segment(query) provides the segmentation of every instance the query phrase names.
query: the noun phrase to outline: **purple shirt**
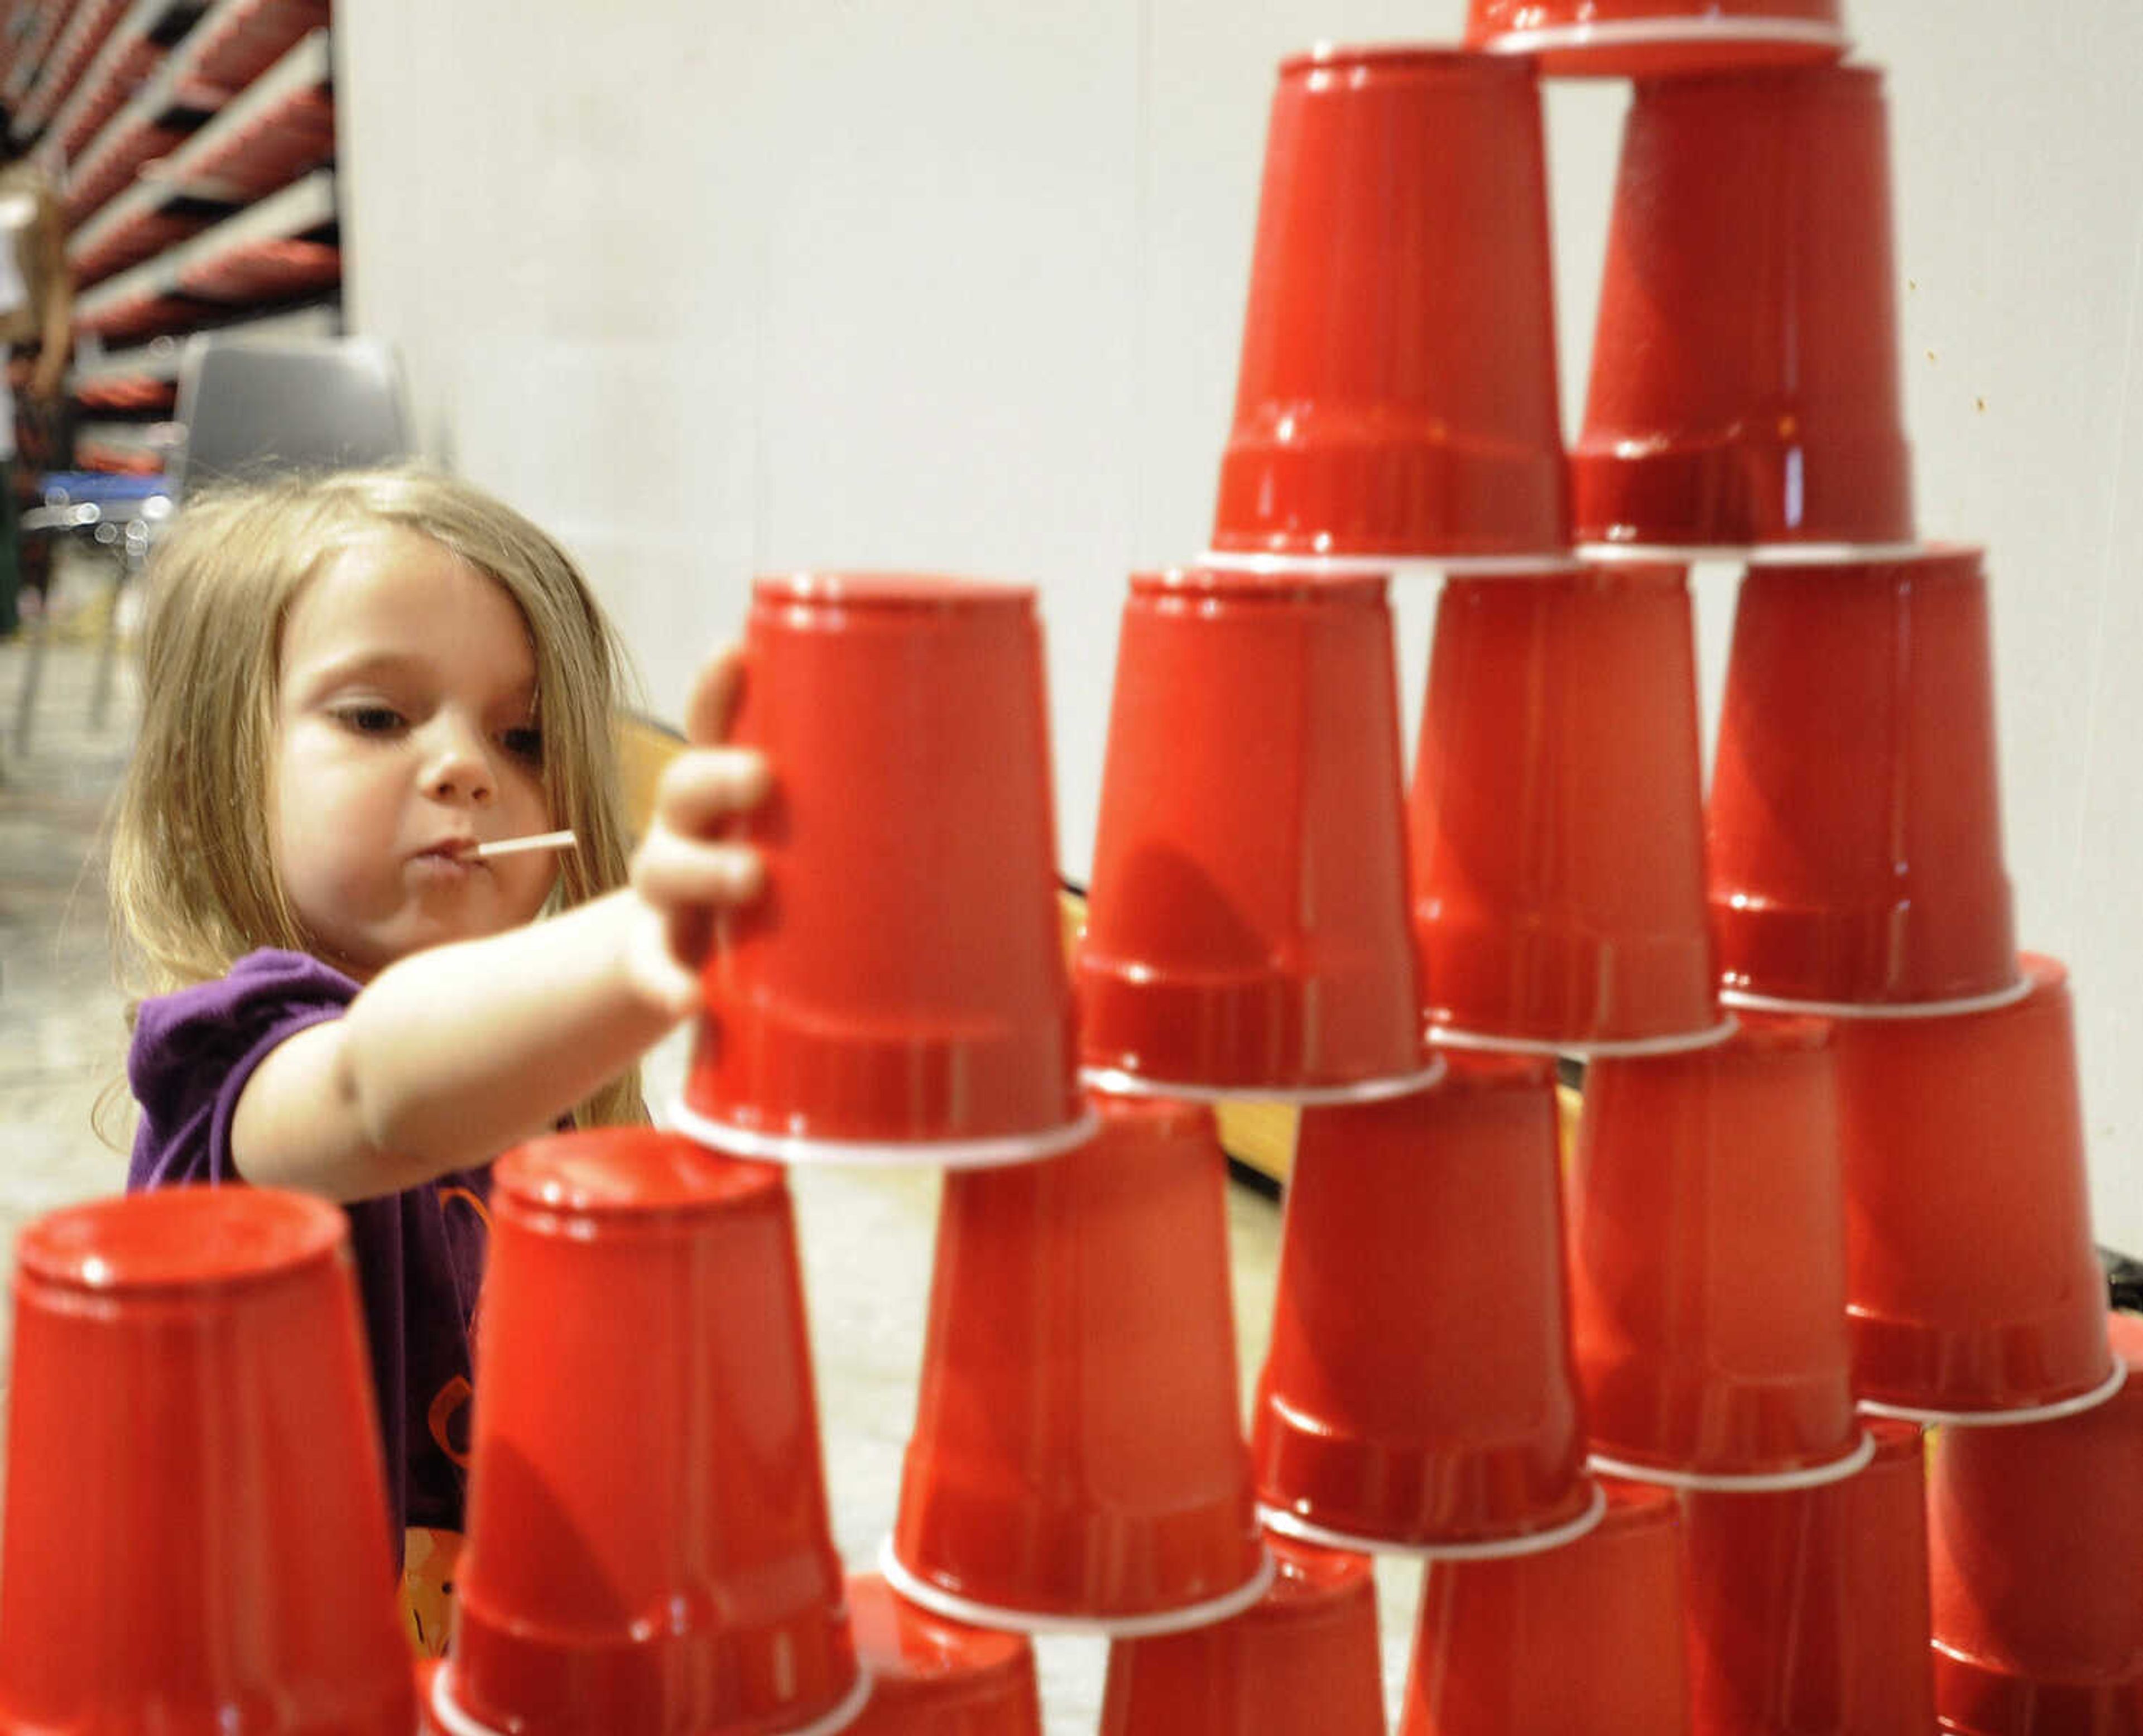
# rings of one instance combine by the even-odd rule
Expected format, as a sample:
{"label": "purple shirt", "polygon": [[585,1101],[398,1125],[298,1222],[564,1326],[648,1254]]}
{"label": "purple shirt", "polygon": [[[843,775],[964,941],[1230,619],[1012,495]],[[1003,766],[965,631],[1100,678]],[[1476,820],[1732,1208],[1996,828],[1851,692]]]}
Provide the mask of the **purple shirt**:
{"label": "purple shirt", "polygon": [[[405,1526],[463,1531],[475,1313],[488,1234],[489,1165],[401,1193],[346,1205],[383,1440],[395,1556],[400,1561]],[[262,950],[238,961],[226,977],[147,1001],[141,1007],[127,1066],[142,1115],[130,1164],[129,1192],[178,1184],[240,1181],[230,1160],[230,1126],[238,1100],[253,1071],[273,1049],[303,1029],[343,1016],[359,985],[306,954]]]}

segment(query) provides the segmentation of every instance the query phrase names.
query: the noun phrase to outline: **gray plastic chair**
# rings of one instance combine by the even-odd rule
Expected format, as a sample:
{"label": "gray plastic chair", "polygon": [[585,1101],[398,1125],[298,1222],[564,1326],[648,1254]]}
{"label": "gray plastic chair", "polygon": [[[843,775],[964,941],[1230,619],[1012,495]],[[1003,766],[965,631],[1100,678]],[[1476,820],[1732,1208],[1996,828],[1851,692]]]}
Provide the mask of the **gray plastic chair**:
{"label": "gray plastic chair", "polygon": [[[112,689],[121,596],[139,575],[157,531],[191,488],[299,470],[334,469],[393,462],[413,455],[398,356],[391,343],[363,337],[268,338],[204,333],[190,338],[181,355],[175,418],[186,431],[162,489],[130,492],[122,499],[76,500],[48,490],[46,506],[23,517],[25,530],[52,533],[88,530],[116,552],[107,615],[91,700],[91,726],[102,727]],[[28,751],[49,630],[42,620],[32,636],[17,703],[13,742],[17,754]]]}
{"label": "gray plastic chair", "polygon": [[214,482],[250,479],[292,470],[333,469],[392,462],[411,455],[398,355],[384,340],[358,337],[302,339],[222,338],[212,332],[191,337],[181,355],[176,416],[186,432],[172,474],[181,505],[186,492]]}

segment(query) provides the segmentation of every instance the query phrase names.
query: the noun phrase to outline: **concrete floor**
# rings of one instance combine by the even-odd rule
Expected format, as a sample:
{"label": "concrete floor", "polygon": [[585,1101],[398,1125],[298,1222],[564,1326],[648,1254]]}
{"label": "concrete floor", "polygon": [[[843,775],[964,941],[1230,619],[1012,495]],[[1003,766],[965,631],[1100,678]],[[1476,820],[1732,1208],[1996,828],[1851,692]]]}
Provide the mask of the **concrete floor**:
{"label": "concrete floor", "polygon": [[[9,1246],[25,1220],[62,1204],[120,1189],[125,1163],[90,1130],[90,1110],[99,1091],[120,1077],[125,1044],[119,998],[111,988],[97,839],[105,807],[126,760],[133,714],[130,671],[125,672],[108,726],[92,729],[87,719],[94,654],[85,642],[53,645],[29,749],[0,757],[0,1239]],[[902,1453],[912,1419],[928,1284],[938,1183],[933,1173],[818,1170],[794,1172],[836,1545],[854,1567],[869,1565],[893,1521]],[[1281,1220],[1276,1205],[1237,1187],[1230,1198],[1235,1298],[1244,1382],[1255,1379],[1269,1330]],[[1106,1651],[1098,1640],[1051,1639],[1038,1645],[1047,1729],[1055,1736],[1096,1729]],[[1396,1709],[1421,1575],[1414,1565],[1388,1560],[1379,1565],[1388,1702]],[[681,1078],[687,1038],[683,1033],[656,1051],[649,1067],[650,1101],[667,1101]],[[11,718],[27,655],[22,640],[0,645],[0,719]],[[8,1321],[0,1321],[0,1392],[3,1391]]]}

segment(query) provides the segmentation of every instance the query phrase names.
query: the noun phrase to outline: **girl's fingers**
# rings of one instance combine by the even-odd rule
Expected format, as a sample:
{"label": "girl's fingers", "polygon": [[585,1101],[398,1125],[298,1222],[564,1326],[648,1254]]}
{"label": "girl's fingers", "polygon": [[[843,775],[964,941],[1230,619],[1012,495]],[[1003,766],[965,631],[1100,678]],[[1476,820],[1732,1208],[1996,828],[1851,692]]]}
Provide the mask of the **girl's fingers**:
{"label": "girl's fingers", "polygon": [[733,644],[719,650],[701,669],[687,703],[685,729],[688,739],[699,745],[714,744],[725,739],[745,678],[742,648]]}
{"label": "girl's fingers", "polygon": [[715,938],[715,913],[711,908],[700,905],[685,905],[671,908],[665,917],[669,951],[678,962],[696,972],[704,966],[713,948]]}
{"label": "girl's fingers", "polygon": [[770,779],[767,762],[758,752],[745,749],[710,748],[687,750],[666,767],[658,786],[656,806],[667,828],[687,835],[702,833],[723,819],[755,805],[765,796]]}
{"label": "girl's fingers", "polygon": [[700,843],[660,828],[645,841],[634,858],[631,881],[644,899],[666,912],[681,906],[725,906],[747,902],[758,895],[765,873],[759,852],[747,844]]}
{"label": "girl's fingers", "polygon": [[626,966],[630,977],[649,1002],[661,1007],[675,1018],[683,1019],[700,1009],[701,992],[697,973],[681,962],[671,942],[669,930],[660,913],[651,908],[643,913],[644,919],[633,924],[628,934]]}

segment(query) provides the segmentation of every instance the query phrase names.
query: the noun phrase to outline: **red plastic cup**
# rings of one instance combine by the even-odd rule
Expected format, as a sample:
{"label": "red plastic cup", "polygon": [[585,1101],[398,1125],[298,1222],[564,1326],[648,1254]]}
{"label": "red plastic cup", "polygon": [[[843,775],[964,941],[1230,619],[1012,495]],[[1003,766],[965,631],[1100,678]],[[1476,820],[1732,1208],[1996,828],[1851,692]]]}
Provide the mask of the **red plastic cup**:
{"label": "red plastic cup", "polygon": [[883,1566],[901,1595],[958,1620],[1031,1630],[1146,1635],[1219,1621],[1255,1602],[1269,1580],[1240,1426],[1225,1217],[1225,1170],[1210,1111],[1169,1102],[1101,1099],[1101,1130],[1089,1145],[1042,1164],[948,1175],[942,1196],[928,1332],[915,1427],[907,1452],[895,1533]]}
{"label": "red plastic cup", "polygon": [[955,1623],[900,1598],[876,1575],[857,1575],[849,1580],[849,1606],[859,1656],[873,1684],[870,1702],[849,1736],[1042,1736],[1042,1727],[1032,1649],[1023,1636]]}
{"label": "red plastic cup", "polygon": [[0,1729],[12,1735],[242,1729],[288,1736],[408,1736],[416,1719],[408,1646],[399,1615],[374,1400],[343,1213],[330,1204],[289,1193],[236,1187],[172,1189],[68,1208],[33,1221],[17,1241],[4,1541],[0,1541]]}
{"label": "red plastic cup", "polygon": [[1836,60],[1848,47],[1838,0],[1472,0],[1466,40],[1478,49],[1535,56],[1542,72],[1552,76],[1633,77],[1679,76],[1757,67],[1817,64]]}
{"label": "red plastic cup", "polygon": [[474,1413],[469,1531],[448,1665],[434,1698],[436,1715],[460,1730],[547,1736],[718,1729],[740,1736],[844,1728],[868,1685],[858,1671],[826,1511],[819,1439],[791,1204],[780,1170],[718,1158],[651,1128],[620,1128],[548,1137],[517,1149],[496,1167],[481,1372]]}
{"label": "red plastic cup", "polygon": [[1702,1045],[1721,1035],[1705,896],[1700,757],[1690,601],[1680,567],[1566,567],[1521,577],[1451,579],[1440,595],[1410,804],[1413,915],[1429,1026],[1438,1041],[1607,1053]]}
{"label": "red plastic cup", "polygon": [[1563,1281],[1554,1071],[1547,1060],[1453,1055],[1449,1075],[1436,1088],[1388,1103],[1304,1111],[1289,1183],[1272,1338],[1256,1401],[1251,1449],[1260,1498],[1270,1527],[1324,1541],[1472,1555],[1555,1546],[1596,1520],[1596,1494],[1587,1479]]}
{"label": "red plastic cup", "polygon": [[747,908],[728,914],[705,973],[706,1010],[678,1120],[697,1140],[748,1157],[958,1164],[1019,1161],[1083,1138],[1068,982],[1061,952],[1041,633],[1031,589],[915,576],[807,574],[759,580],[746,634],[747,680],[731,739],[765,752],[774,768],[774,793],[739,826],[766,860],[767,890]]}
{"label": "red plastic cup", "polygon": [[1844,1012],[1897,1004],[1972,1003],[2021,992],[2002,838],[1987,585],[1977,550],[1928,547],[1908,558],[1753,567],[1741,582],[1707,818],[1711,914],[1724,984],[1741,1000],[1811,1003]]}
{"label": "red plastic cup", "polygon": [[1106,1088],[1176,1096],[1344,1096],[1413,1089],[1426,1081],[1408,930],[1402,777],[1390,614],[1381,576],[1309,581],[1193,569],[1134,576],[1123,616],[1085,938],[1077,964],[1083,1061]]}
{"label": "red plastic cup", "polygon": [[1577,1730],[1642,1732],[1646,1736],[1686,1736],[1689,1728],[1676,1505],[1665,1492],[1611,1483],[1607,1514],[1597,1529],[1566,1548],[1507,1560],[1433,1563],[1426,1576],[1398,1736],[1563,1736]]}
{"label": "red plastic cup", "polygon": [[1625,129],[1583,430],[1571,457],[1576,533],[1582,541],[1691,550],[1784,543],[1895,544],[1913,538],[1909,458],[1900,408],[1885,110],[1880,71],[1865,67],[1829,67],[1641,82]]}
{"label": "red plastic cup", "polygon": [[1570,1198],[1571,1292],[1576,1355],[1596,1459],[1621,1474],[1681,1486],[1793,1487],[1849,1475],[1871,1451],[1855,1418],[1844,1309],[1845,1254],[1831,1027],[1822,1021],[1750,1016],[1727,1043],[1695,1054],[1600,1061],[1588,1070]]}
{"label": "red plastic cup", "polygon": [[1865,1407],[1934,1422],[1992,1414],[2027,1421],[2097,1403],[2122,1379],[2106,1338],[2106,1286],[2091,1235],[2067,972],[2057,961],[2026,952],[2020,961],[2031,989],[2023,1000],[1994,1010],[1938,1018],[1844,1021],[1838,1026],[1839,1110],[1846,1198],[1849,1306],[1854,1385]]}
{"label": "red plastic cup", "polygon": [[2132,1732],[2143,1726],[2143,1318],[2112,1314],[2108,1333],[2129,1378],[2113,1399],[2078,1415],[2018,1427],[1952,1427],[1938,1432],[1931,1463],[1928,1518],[1933,1569],[1937,1709],[1947,1727],[1977,1736],[2023,1736],[2048,1731]]}
{"label": "red plastic cup", "polygon": [[1826,1486],[1770,1494],[1689,1492],[1680,1496],[1694,1736],[1744,1736],[1751,1732],[1928,1733],[1935,1728],[1930,1676],[1928,1556],[1921,1431],[1910,1423],[1878,1422],[1875,1457],[1855,1476]]}
{"label": "red plastic cup", "polygon": [[1269,1541],[1277,1566],[1271,1586],[1255,1605],[1227,1622],[1164,1638],[1117,1642],[1111,1647],[1100,1736],[1385,1736],[1376,1593],[1368,1560],[1274,1536]]}
{"label": "red plastic cup", "polygon": [[1323,47],[1283,61],[1270,117],[1234,420],[1221,467],[1213,545],[1220,550],[1290,555],[1537,556],[1568,546],[1571,515],[1560,433],[1544,156],[1537,84],[1530,62],[1452,49]]}

